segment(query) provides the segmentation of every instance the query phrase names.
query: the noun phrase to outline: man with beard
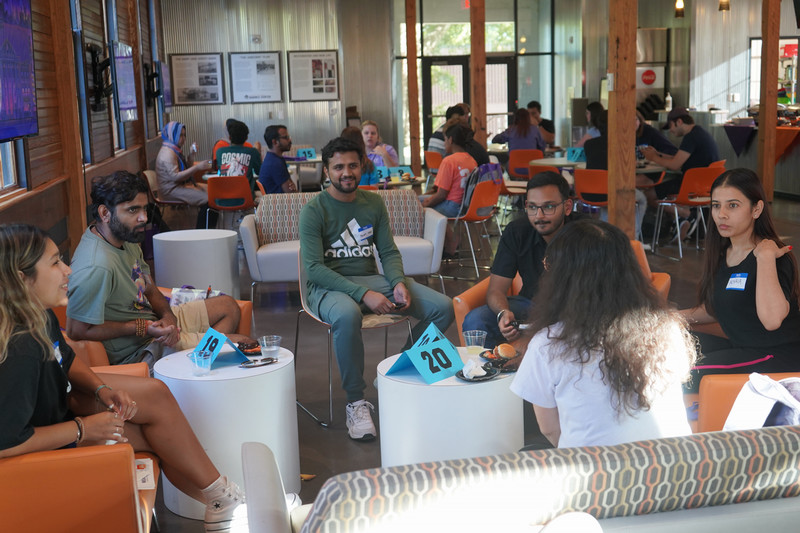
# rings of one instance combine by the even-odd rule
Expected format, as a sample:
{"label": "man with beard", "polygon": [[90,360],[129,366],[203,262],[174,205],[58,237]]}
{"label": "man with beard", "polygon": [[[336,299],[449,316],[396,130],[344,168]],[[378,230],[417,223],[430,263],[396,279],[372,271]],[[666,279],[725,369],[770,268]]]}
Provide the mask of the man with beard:
{"label": "man with beard", "polygon": [[268,149],[260,169],[258,179],[264,188],[266,194],[298,192],[290,177],[283,154],[292,149],[292,140],[285,125],[270,125],[265,129],[264,138]]}
{"label": "man with beard", "polygon": [[[340,137],[329,142],[322,150],[322,160],[325,174],[332,185],[308,202],[301,212],[299,223],[301,258],[309,282],[300,288],[307,291],[309,306],[322,320],[330,324],[336,357],[348,403],[346,409],[349,436],[356,440],[373,440],[377,433],[369,411],[375,407],[364,398],[364,347],[361,331],[363,313],[369,311],[379,315],[393,313],[409,315],[420,321],[412,332],[417,339],[432,322],[444,333],[454,319],[451,299],[404,276],[402,259],[392,236],[387,209],[380,195],[357,188],[361,178],[362,149],[356,143]],[[373,251],[373,244],[377,248],[385,274],[379,274]],[[405,348],[411,345],[410,338]]]}
{"label": "man with beard", "polygon": [[251,342],[248,338],[234,333],[238,327],[240,312],[234,299],[229,296],[220,296],[192,302],[172,308],[154,284],[138,243],[144,241],[148,202],[146,181],[124,170],[108,176],[96,178],[93,182],[91,197],[94,222],[85,231],[73,257],[69,282],[66,332],[72,339],[102,341],[111,363],[118,364],[145,361],[151,366],[162,354],[165,346],[180,350],[196,346],[209,326],[225,334],[232,340]]}
{"label": "man with beard", "polygon": [[[573,203],[569,196],[569,183],[560,175],[550,170],[535,175],[528,181],[525,208],[528,218],[520,218],[510,223],[503,232],[492,264],[486,305],[474,309],[467,314],[462,325],[463,331],[480,330],[488,332],[484,347],[493,349],[497,344],[516,341],[520,336],[518,323],[526,320],[537,288],[539,279],[545,268],[543,262],[547,245],[564,224],[581,215],[572,213]],[[517,272],[522,277],[523,285],[519,295],[507,296]]]}

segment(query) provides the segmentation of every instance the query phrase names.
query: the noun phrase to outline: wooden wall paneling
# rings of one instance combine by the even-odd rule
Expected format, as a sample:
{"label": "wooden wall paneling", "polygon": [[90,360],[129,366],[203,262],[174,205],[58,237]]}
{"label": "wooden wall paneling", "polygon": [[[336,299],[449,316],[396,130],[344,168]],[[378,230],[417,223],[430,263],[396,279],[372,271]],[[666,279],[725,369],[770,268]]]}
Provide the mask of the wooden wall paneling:
{"label": "wooden wall paneling", "polygon": [[[774,81],[778,79],[778,65],[780,14],[780,0],[762,0],[762,44],[760,109],[767,110],[777,109],[777,85]],[[775,153],[777,114],[768,112],[759,113],[758,142],[758,172],[762,180],[768,201],[773,201],[775,177]],[[764,80],[773,80],[772,83],[765,83]]]}
{"label": "wooden wall paneling", "polygon": [[636,83],[635,77],[638,0],[610,0],[609,7],[608,64],[609,77],[613,74],[613,90],[609,87],[608,157],[609,193],[609,221],[624,231],[631,239],[635,239],[635,105]]}
{"label": "wooden wall paneling", "polygon": [[471,99],[470,104],[472,116],[472,126],[475,132],[474,139],[482,145],[486,145],[487,136],[486,101],[486,62],[485,39],[485,0],[471,0],[470,5],[471,45],[470,69],[471,91]]}
{"label": "wooden wall paneling", "polygon": [[[76,247],[86,226],[86,197],[82,177],[83,166],[81,145],[79,108],[76,97],[77,83],[69,3],[62,0],[49,0],[50,4],[54,50],[62,51],[55,65],[56,76],[60,83],[56,84],[58,103],[58,120],[62,151],[60,155],[61,167],[67,177],[64,196],[67,204],[67,220],[68,244],[71,251]],[[55,159],[55,153],[49,156]]]}
{"label": "wooden wall paneling", "polygon": [[95,83],[91,74],[91,55],[87,49],[88,45],[93,44],[100,47],[103,51],[103,57],[107,56],[108,52],[105,40],[105,23],[103,15],[102,0],[82,0],[80,5],[84,45],[84,64],[86,65],[88,107],[91,160],[95,163],[114,156],[114,142],[112,129],[113,125],[109,115],[110,109],[108,99],[105,99],[106,109],[92,112],[91,106],[93,102],[92,89]]}
{"label": "wooden wall paneling", "polygon": [[406,0],[405,4],[406,22],[407,72],[408,82],[408,98],[409,128],[411,151],[411,166],[415,176],[422,176],[422,171],[420,136],[419,103],[420,99],[417,66],[418,57],[416,27],[417,19],[416,0]]}
{"label": "wooden wall paneling", "polygon": [[64,176],[53,180],[44,186],[39,188],[34,195],[28,195],[18,201],[13,202],[0,212],[0,224],[23,222],[33,224],[42,229],[46,230],[58,224],[64,219],[65,215],[70,208],[67,201],[69,196],[68,189],[68,179]]}

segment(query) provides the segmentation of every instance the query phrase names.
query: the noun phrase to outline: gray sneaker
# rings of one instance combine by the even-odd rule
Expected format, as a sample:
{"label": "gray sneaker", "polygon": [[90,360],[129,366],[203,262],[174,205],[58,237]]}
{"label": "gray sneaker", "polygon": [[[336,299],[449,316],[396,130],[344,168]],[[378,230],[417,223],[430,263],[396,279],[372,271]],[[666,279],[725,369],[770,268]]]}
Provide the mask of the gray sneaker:
{"label": "gray sneaker", "polygon": [[374,406],[369,402],[363,399],[346,405],[346,423],[349,435],[351,439],[365,441],[370,441],[375,439],[377,432],[371,417],[370,410],[374,410]]}

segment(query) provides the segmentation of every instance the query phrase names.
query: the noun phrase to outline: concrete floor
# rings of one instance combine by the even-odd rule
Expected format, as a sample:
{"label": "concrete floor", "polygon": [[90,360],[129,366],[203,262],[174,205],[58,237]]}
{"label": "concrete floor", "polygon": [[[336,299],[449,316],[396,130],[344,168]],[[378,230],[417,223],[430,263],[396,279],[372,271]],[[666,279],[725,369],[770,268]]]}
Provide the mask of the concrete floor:
{"label": "concrete floor", "polygon": [[[317,475],[315,479],[303,483],[300,495],[306,504],[313,501],[325,480],[338,473],[380,466],[380,440],[366,443],[349,440],[344,422],[345,398],[340,388],[338,374],[334,376],[335,424],[329,429],[322,428],[298,409],[301,473]],[[296,379],[298,399],[315,412],[322,414],[327,413],[327,394],[326,329],[306,316],[301,317]],[[276,334],[283,336],[282,346],[293,350],[295,339],[295,325],[300,302],[296,284],[259,285],[255,308],[255,335]],[[683,261],[675,261],[648,253],[651,270],[667,272],[672,276],[670,301],[680,309],[695,304],[696,283],[699,277],[703,251],[696,250],[693,242],[685,246]],[[777,199],[772,206],[781,236],[790,244],[800,242],[800,202]],[[181,518],[164,508],[160,497],[157,512],[161,533],[198,533],[203,531],[202,522]],[[376,376],[376,366],[383,356],[383,331],[371,331],[364,335],[367,356],[365,382],[371,384]],[[389,328],[389,354],[394,353],[405,341],[405,328]],[[442,271],[445,275],[474,276],[470,261],[464,261],[462,268],[454,264],[444,265]],[[472,285],[473,281],[447,279],[445,283],[447,295],[453,297]],[[525,406],[526,443],[540,435],[530,408]],[[242,254],[240,254],[241,278],[241,293],[245,299],[250,293],[250,277]],[[377,391],[370,385],[366,391],[367,399],[376,406],[375,422],[377,427]],[[440,287],[438,278],[417,279],[439,291]],[[451,341],[457,341],[457,329],[454,325],[445,333]],[[663,247],[663,252],[677,255],[677,245]],[[496,247],[497,237],[492,237],[492,248]],[[487,257],[481,264],[490,264]],[[489,275],[484,269],[480,276]]]}

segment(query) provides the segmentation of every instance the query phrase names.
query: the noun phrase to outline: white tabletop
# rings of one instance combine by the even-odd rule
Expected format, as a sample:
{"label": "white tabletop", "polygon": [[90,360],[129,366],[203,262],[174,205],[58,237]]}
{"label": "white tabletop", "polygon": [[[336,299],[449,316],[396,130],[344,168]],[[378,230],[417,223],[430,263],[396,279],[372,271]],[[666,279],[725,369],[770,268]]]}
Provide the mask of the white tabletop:
{"label": "white tabletop", "polygon": [[[432,384],[426,383],[416,369],[412,366],[391,374],[385,374],[402,354],[397,354],[383,360],[378,364],[377,371],[378,375],[382,376],[386,379],[413,386],[433,387],[473,386],[479,383],[484,384],[488,382],[468,382],[454,376],[449,377]],[[476,359],[482,363],[486,362],[477,355],[468,355],[465,347],[457,348],[463,362],[465,363],[470,359]],[[514,375],[510,373],[501,373],[490,381],[501,380],[509,378]]]}
{"label": "white tabletop", "polygon": [[[193,374],[193,364],[188,355],[194,349],[189,349],[174,353],[164,357],[157,361],[154,366],[154,371],[162,376],[177,380],[208,381],[233,380],[247,378],[262,374],[276,371],[293,362],[293,353],[285,348],[280,348],[277,356],[279,361],[268,365],[246,368],[242,368],[237,365],[213,366],[211,372],[204,376],[197,376]],[[232,353],[234,349],[226,345],[221,349],[221,354]],[[260,354],[250,359],[261,359]]]}
{"label": "white tabletop", "polygon": [[571,161],[565,157],[559,157],[555,158],[542,158],[529,161],[529,165],[550,166],[569,168],[585,168],[586,164],[585,161],[581,162]]}
{"label": "white tabletop", "polygon": [[237,236],[236,232],[231,230],[213,229],[190,229],[186,230],[177,230],[154,234],[154,240],[165,241],[177,241],[181,242],[190,241],[209,241],[219,239],[223,239]]}
{"label": "white tabletop", "polygon": [[308,158],[304,160],[284,160],[288,164],[294,165],[301,164],[321,164],[322,160],[320,156],[313,158]]}

